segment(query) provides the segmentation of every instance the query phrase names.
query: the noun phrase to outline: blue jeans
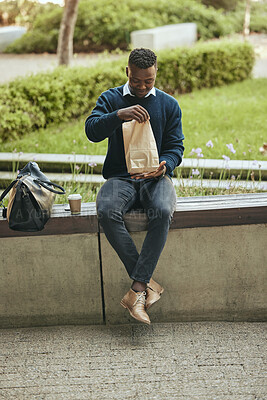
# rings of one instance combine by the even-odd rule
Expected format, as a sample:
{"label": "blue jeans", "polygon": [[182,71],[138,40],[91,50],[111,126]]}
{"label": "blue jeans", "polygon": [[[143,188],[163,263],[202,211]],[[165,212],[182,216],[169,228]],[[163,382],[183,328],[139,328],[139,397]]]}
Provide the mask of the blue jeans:
{"label": "blue jeans", "polygon": [[[142,282],[148,283],[154,271],[166,241],[169,228],[176,203],[176,194],[171,179],[166,176],[160,180],[154,179],[144,179],[136,180],[129,178],[111,178],[106,181],[99,191],[96,202],[98,218],[108,240],[125,266],[128,274],[131,279]],[[124,214],[137,206],[144,209],[148,218],[148,230],[140,254],[139,254],[133,241],[125,225],[123,218]]]}

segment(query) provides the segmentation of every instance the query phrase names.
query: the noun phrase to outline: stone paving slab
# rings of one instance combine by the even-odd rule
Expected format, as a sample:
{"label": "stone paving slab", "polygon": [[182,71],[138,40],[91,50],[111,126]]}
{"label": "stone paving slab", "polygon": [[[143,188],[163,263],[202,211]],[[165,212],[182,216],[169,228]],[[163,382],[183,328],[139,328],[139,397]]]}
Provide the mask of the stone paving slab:
{"label": "stone paving slab", "polygon": [[267,323],[196,322],[187,323],[153,324],[149,326],[135,324],[115,326],[70,326],[12,329],[0,330],[0,399],[37,400],[102,399],[124,400],[128,399],[159,400],[267,400],[267,359],[266,355]]}

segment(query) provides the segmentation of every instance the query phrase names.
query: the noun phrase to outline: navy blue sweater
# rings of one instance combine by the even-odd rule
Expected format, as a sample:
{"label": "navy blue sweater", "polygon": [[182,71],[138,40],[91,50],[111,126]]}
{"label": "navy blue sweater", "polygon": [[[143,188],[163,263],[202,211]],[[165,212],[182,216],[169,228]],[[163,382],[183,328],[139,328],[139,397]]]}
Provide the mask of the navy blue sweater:
{"label": "navy blue sweater", "polygon": [[183,144],[184,137],[182,132],[181,115],[181,110],[177,102],[174,98],[160,90],[156,88],[156,96],[152,95],[146,98],[141,98],[135,97],[129,95],[123,96],[123,85],[119,87],[110,89],[101,94],[97,101],[96,105],[91,114],[86,120],[85,125],[86,134],[89,140],[93,142],[99,142],[108,137],[108,149],[102,172],[105,179],[112,177],[124,177],[129,176],[126,165],[124,150],[122,127],[123,122],[117,115],[117,110],[139,104],[147,110],[150,116],[150,121],[156,142],[159,155],[159,161],[166,161],[167,174],[171,176],[173,169],[181,163],[184,149]]}

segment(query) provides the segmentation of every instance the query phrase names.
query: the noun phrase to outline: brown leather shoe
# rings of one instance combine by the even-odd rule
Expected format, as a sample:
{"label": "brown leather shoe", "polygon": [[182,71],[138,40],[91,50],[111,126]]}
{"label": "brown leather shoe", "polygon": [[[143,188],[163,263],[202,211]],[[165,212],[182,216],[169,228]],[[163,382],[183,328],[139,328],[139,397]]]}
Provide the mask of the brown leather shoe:
{"label": "brown leather shoe", "polygon": [[139,321],[143,322],[147,324],[150,324],[150,320],[148,315],[145,310],[146,297],[146,293],[145,291],[141,292],[136,292],[131,289],[125,294],[125,295],[121,301],[120,304],[125,308],[127,308],[131,316]]}
{"label": "brown leather shoe", "polygon": [[162,287],[156,282],[151,278],[150,281],[147,286],[146,293],[146,309],[149,309],[155,302],[159,300],[164,290],[164,288]]}

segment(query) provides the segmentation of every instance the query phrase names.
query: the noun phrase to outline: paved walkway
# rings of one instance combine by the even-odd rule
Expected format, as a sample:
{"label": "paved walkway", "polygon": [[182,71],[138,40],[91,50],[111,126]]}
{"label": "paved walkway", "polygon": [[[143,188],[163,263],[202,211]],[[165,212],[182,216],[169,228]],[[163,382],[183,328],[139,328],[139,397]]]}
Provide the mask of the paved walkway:
{"label": "paved walkway", "polygon": [[[58,65],[57,55],[44,53],[45,54],[6,54],[0,53],[0,84],[7,82],[14,79],[19,76],[25,76],[34,73],[44,72],[51,71]],[[111,54],[85,54],[76,54],[71,62],[71,66],[83,66],[90,67],[96,64],[97,62],[102,60],[105,61],[108,59],[117,59],[122,56]]]}
{"label": "paved walkway", "polygon": [[[254,78],[262,78],[267,77],[267,34],[251,34],[248,39],[249,41],[253,46],[255,51],[256,57],[256,61],[253,70],[252,74]],[[239,37],[241,40],[240,36],[239,34]]]}
{"label": "paved walkway", "polygon": [[267,400],[267,323],[252,323],[200,322],[192,323],[153,324],[149,326],[138,324],[115,326],[75,326],[31,328],[0,330],[0,399],[21,400],[43,399],[47,400],[94,399],[103,400],[107,399],[126,400],[130,399],[151,400]]}

